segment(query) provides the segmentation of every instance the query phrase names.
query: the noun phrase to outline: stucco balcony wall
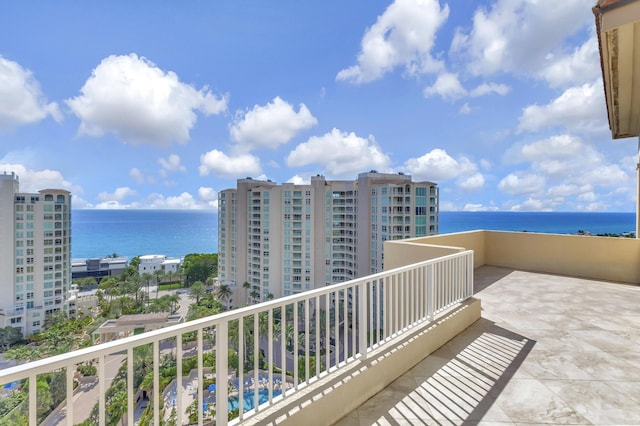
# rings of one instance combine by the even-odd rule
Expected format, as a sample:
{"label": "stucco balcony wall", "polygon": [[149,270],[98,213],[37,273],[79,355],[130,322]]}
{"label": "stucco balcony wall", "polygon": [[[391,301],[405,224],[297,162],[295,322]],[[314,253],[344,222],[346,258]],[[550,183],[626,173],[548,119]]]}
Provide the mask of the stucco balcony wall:
{"label": "stucco balcony wall", "polygon": [[474,251],[474,267],[486,266],[497,266],[515,269],[637,284],[640,283],[640,240],[631,238],[619,238],[573,235],[546,234],[519,232],[489,231],[480,230],[397,241],[389,241],[385,243],[385,268],[395,268],[416,262],[440,256],[445,252],[451,253],[469,249]]}

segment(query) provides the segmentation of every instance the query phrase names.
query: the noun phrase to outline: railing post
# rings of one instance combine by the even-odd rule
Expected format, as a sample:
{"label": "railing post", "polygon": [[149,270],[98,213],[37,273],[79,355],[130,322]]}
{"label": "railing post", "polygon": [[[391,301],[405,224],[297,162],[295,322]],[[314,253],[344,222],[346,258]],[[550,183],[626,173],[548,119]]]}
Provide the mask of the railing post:
{"label": "railing post", "polygon": [[430,263],[427,267],[426,286],[426,293],[427,317],[429,320],[433,319],[434,309],[434,265]]}
{"label": "railing post", "polygon": [[133,392],[134,384],[134,354],[133,356],[134,347],[132,346],[127,349],[127,396],[128,394],[127,403],[127,424],[134,425],[134,390]]}
{"label": "railing post", "polygon": [[159,372],[160,368],[160,354],[159,341],[155,340],[153,343],[153,400],[149,402],[151,402],[154,412],[154,424],[159,425],[160,423],[160,389],[159,384],[160,380],[160,376]]}
{"label": "railing post", "polygon": [[216,327],[216,403],[216,425],[226,425],[228,421],[228,386],[227,382],[228,378],[228,321],[220,321]]}
{"label": "railing post", "polygon": [[99,426],[104,426],[106,422],[106,405],[105,401],[106,385],[106,374],[105,369],[106,359],[106,355],[100,355],[98,363],[98,370],[99,406]]}
{"label": "railing post", "polygon": [[34,374],[29,376],[29,400],[28,398],[29,403],[28,407],[29,419],[29,425],[37,425],[37,376]]}
{"label": "railing post", "polygon": [[367,289],[366,287],[367,283],[366,281],[359,283],[359,295],[358,299],[359,309],[359,318],[360,318],[358,330],[359,334],[359,344],[361,359],[366,361],[368,348],[367,345],[367,326],[368,322],[367,303],[367,296],[366,298]]}
{"label": "railing post", "polygon": [[473,296],[474,276],[474,252],[471,250],[467,258],[467,271],[466,275],[467,281],[467,292],[466,297],[470,297]]}
{"label": "railing post", "polygon": [[73,421],[74,412],[73,411],[73,382],[74,364],[69,364],[66,369],[66,407],[67,425],[71,426],[74,424]]}

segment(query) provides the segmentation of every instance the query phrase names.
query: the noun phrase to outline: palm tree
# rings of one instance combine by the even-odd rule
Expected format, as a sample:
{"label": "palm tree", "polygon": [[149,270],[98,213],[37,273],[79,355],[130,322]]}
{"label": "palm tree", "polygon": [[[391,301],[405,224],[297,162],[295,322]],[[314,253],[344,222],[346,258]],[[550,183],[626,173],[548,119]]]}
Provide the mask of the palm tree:
{"label": "palm tree", "polygon": [[246,304],[249,304],[248,297],[249,293],[248,291],[251,286],[251,284],[247,281],[245,281],[242,285],[245,290],[245,294]]}
{"label": "palm tree", "polygon": [[195,281],[189,289],[189,297],[196,300],[196,304],[197,304],[201,301],[200,300],[206,293],[204,285],[201,281]]}
{"label": "palm tree", "polygon": [[149,286],[150,282],[153,277],[150,273],[146,272],[144,273],[143,273],[141,279],[145,282],[146,286],[147,300],[147,304],[149,301]]}
{"label": "palm tree", "polygon": [[179,295],[174,293],[174,294],[169,295],[168,297],[171,304],[171,313],[175,313],[178,309],[179,307],[180,297]]}
{"label": "palm tree", "polygon": [[250,294],[251,298],[255,301],[259,301],[260,296],[260,292],[256,289],[253,289]]}
{"label": "palm tree", "polygon": [[219,284],[217,287],[216,291],[216,295],[218,298],[223,304],[224,305],[225,303],[233,293],[233,292],[230,286],[225,284]]}

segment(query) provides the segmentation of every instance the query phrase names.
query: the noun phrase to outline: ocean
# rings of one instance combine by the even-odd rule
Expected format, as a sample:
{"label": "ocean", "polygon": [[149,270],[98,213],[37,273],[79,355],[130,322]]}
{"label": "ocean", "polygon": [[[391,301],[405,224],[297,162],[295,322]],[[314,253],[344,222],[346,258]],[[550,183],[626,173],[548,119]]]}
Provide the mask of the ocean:
{"label": "ocean", "polygon": [[[83,210],[79,209],[72,212],[72,258],[104,257],[113,254],[131,257],[147,254],[161,254],[171,257],[180,257],[190,253],[216,253],[218,233],[217,224],[217,214],[212,211],[168,210]],[[581,230],[596,234],[633,232],[635,228],[635,213],[584,213],[562,212],[450,212],[442,211],[440,215],[440,233],[446,233],[480,229],[570,234],[574,234]]]}

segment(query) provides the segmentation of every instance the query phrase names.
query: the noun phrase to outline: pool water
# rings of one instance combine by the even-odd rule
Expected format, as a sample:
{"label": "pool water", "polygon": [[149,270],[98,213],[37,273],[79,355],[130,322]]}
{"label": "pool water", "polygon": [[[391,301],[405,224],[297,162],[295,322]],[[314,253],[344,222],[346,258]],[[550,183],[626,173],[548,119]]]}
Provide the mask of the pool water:
{"label": "pool water", "polygon": [[[243,406],[244,410],[250,410],[254,409],[254,390],[249,390],[243,393]],[[259,405],[268,402],[269,398],[269,389],[258,389],[258,399]],[[239,409],[239,402],[238,397],[234,396],[229,398],[228,403],[228,410]],[[273,390],[273,398],[281,394],[281,390]]]}

